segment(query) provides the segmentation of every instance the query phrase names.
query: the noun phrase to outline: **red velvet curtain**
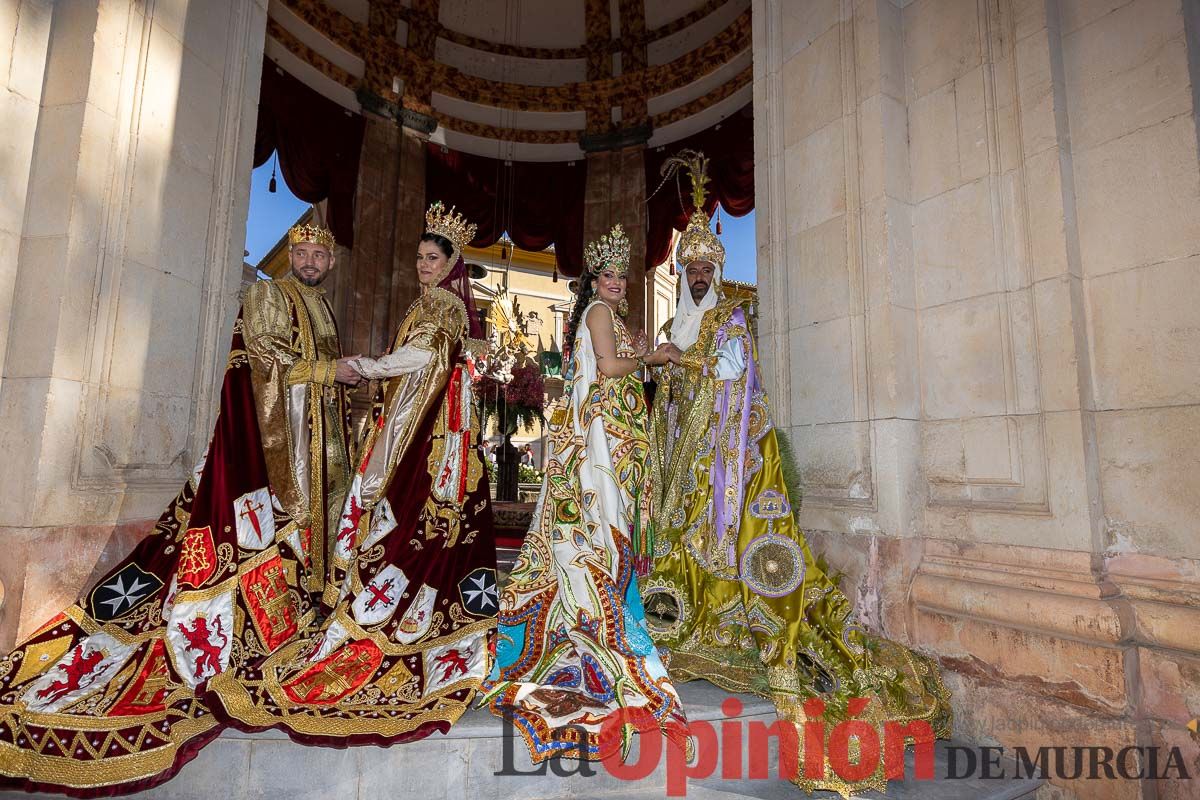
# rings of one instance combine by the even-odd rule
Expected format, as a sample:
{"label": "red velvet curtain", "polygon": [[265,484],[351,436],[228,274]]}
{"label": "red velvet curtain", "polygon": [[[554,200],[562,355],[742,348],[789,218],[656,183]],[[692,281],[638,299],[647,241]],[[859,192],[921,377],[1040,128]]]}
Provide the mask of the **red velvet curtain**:
{"label": "red velvet curtain", "polygon": [[284,72],[270,60],[264,62],[255,145],[254,167],[262,166],[277,150],[283,179],[295,195],[306,202],[315,203],[328,199],[328,224],[339,244],[353,246],[354,202],[365,122],[361,115],[350,112]]}
{"label": "red velvet curtain", "polygon": [[506,230],[515,244],[524,250],[539,251],[554,243],[559,272],[568,276],[578,276],[582,268],[584,202],[587,171],[586,162],[507,162],[447,149],[429,143],[426,162],[426,206],[439,199],[448,207],[453,206],[479,228],[472,246],[485,247],[495,243]]}
{"label": "red velvet curtain", "polygon": [[[679,141],[647,151],[645,161],[645,177],[648,195],[662,183],[660,169],[665,160],[684,148],[700,150],[709,158],[709,194],[704,209],[711,215],[719,201],[725,213],[738,217],[743,216],[754,209],[754,159],[752,106],[747,105],[717,125]],[[662,263],[670,254],[672,229],[682,231],[694,210],[690,196],[691,185],[686,175],[681,175],[677,190],[675,177],[668,181],[648,203],[646,247],[646,263],[648,267]],[[680,193],[685,206],[680,208]]]}

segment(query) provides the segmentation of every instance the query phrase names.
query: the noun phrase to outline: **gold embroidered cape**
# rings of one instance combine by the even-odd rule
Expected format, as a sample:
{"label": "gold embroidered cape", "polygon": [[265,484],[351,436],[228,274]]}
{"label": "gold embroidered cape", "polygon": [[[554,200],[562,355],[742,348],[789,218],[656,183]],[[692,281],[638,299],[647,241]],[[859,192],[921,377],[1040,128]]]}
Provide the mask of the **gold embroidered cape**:
{"label": "gold embroidered cape", "polygon": [[[314,540],[325,545],[314,549],[308,587],[318,600],[325,587],[331,531],[335,528],[350,480],[347,434],[346,391],[335,383],[336,361],[341,355],[340,343],[332,312],[321,288],[307,286],[290,274],[276,281],[259,281],[248,288],[244,304],[245,330],[267,470],[280,503],[303,528],[316,521],[312,531],[322,533]],[[313,485],[326,487],[325,492],[310,492]]]}
{"label": "gold embroidered cape", "polygon": [[296,638],[314,619],[324,577],[320,563],[329,504],[337,507],[346,482],[345,436],[341,428],[344,396],[332,383],[332,361],[339,351],[331,313],[319,293],[288,279],[253,286],[236,324],[222,387],[220,409],[207,454],[146,539],[77,602],[47,622],[0,662],[0,786],[102,795],[148,788],[164,781],[221,730],[210,682],[236,665],[257,661]]}
{"label": "gold embroidered cape", "polygon": [[332,745],[398,743],[445,731],[465,711],[489,667],[489,641],[498,607],[494,534],[489,488],[479,446],[479,428],[464,351],[468,314],[459,295],[442,288],[430,288],[414,303],[397,333],[393,347],[420,349],[425,357],[403,361],[423,365],[388,378],[379,396],[376,417],[367,433],[333,541],[323,625],[285,645],[265,660],[247,663],[220,676],[213,684],[222,701],[221,718],[245,730],[279,727],[299,742]]}
{"label": "gold embroidered cape", "polygon": [[[770,418],[768,400],[758,378],[756,348],[747,323],[749,309],[737,300],[724,300],[704,314],[696,343],[685,351],[681,364],[660,369],[651,427],[651,481],[654,491],[654,568],[641,587],[652,635],[659,646],[670,650],[668,669],[674,681],[705,679],[732,692],[751,692],[773,700],[781,719],[801,723],[806,719],[802,703],[812,696],[825,702],[827,720],[845,720],[850,698],[871,698],[863,719],[881,726],[885,721],[927,720],[939,737],[949,735],[948,697],[933,662],[887,640],[871,636],[853,621],[852,608],[821,559],[814,558],[796,521],[783,477],[779,445]],[[801,786],[843,792],[886,787],[882,766],[865,781],[848,785],[827,768],[825,781],[798,780]],[[716,374],[722,350],[744,366],[735,378],[721,381]]]}

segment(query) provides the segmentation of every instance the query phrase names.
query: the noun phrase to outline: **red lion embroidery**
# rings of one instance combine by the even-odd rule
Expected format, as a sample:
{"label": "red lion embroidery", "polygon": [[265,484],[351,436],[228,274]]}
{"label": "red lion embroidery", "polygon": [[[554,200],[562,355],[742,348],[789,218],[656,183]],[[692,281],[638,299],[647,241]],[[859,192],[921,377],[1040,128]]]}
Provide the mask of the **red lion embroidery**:
{"label": "red lion embroidery", "polygon": [[350,505],[348,515],[342,518],[348,520],[348,524],[341,529],[337,537],[337,542],[348,541],[348,546],[353,546],[353,538],[364,510],[357,502],[357,498],[352,494],[349,499]]}
{"label": "red lion embroidery", "polygon": [[463,653],[455,648],[448,651],[434,660],[443,671],[438,681],[442,683],[447,681],[455,674],[467,674],[468,670],[467,658],[471,655],[470,651]]}
{"label": "red lion embroidery", "polygon": [[83,644],[75,646],[72,662],[56,666],[64,673],[62,678],[56,680],[44,689],[37,691],[36,696],[41,700],[56,701],[66,695],[83,687],[82,680],[92,674],[103,660],[103,652],[99,650],[84,652]]}
{"label": "red lion embroidery", "polygon": [[[223,631],[222,620],[219,615],[214,626],[210,631],[206,617],[198,617],[190,631],[183,623],[176,625],[187,641],[185,651],[199,651],[194,667],[195,675],[198,680],[210,677],[221,671],[220,658],[221,652],[229,642],[229,638]],[[214,633],[222,639],[218,646],[211,643],[209,638]]]}

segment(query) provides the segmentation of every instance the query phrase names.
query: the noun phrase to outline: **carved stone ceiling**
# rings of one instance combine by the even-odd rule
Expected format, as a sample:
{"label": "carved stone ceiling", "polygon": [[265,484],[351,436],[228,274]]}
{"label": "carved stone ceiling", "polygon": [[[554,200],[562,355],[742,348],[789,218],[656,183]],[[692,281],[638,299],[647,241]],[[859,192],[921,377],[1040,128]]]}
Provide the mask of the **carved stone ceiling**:
{"label": "carved stone ceiling", "polygon": [[752,74],[750,0],[270,0],[267,53],[282,68],[349,109],[393,114],[401,106],[433,117],[440,124],[434,138],[454,149],[517,160],[570,160],[584,156],[583,144],[647,140],[650,146],[670,143],[711,125],[750,102]]}

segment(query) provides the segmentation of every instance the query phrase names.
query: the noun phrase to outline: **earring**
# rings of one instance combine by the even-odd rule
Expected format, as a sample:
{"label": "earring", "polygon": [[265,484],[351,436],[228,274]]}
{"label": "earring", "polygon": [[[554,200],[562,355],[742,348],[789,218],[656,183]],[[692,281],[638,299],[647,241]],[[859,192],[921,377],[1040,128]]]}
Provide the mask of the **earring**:
{"label": "earring", "polygon": [[617,308],[618,314],[622,317],[628,316],[629,312],[629,305],[627,299],[622,298],[619,303]]}

